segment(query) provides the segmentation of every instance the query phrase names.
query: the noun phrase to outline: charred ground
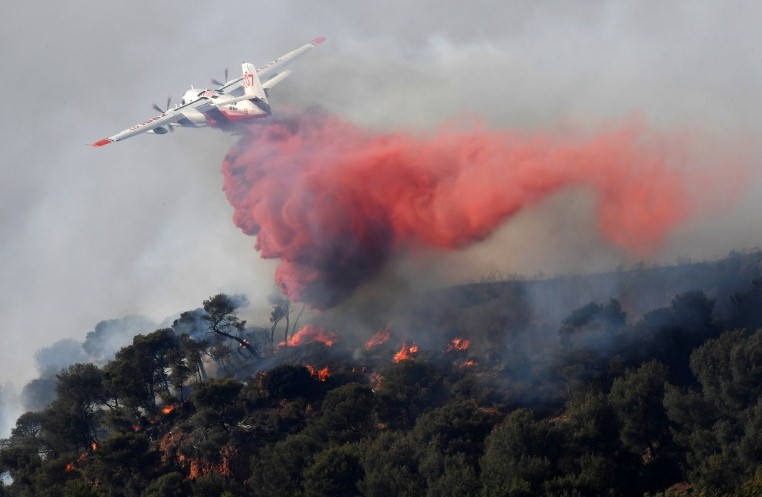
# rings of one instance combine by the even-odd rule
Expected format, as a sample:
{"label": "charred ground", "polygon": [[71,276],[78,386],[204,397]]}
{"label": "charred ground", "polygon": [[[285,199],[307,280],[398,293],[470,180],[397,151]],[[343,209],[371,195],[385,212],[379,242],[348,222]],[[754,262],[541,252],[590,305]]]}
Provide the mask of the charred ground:
{"label": "charred ground", "polygon": [[37,409],[21,415],[10,437],[2,441],[0,464],[7,478],[0,495],[74,496],[138,495],[365,496],[641,495],[649,494],[754,495],[762,489],[762,407],[762,311],[761,253],[754,252],[712,262],[531,281],[494,281],[456,287],[410,299],[390,312],[376,312],[373,334],[366,336],[332,318],[317,319],[283,337],[284,301],[275,304],[270,328],[251,327],[237,317],[244,299],[221,295],[208,299],[202,308],[184,313],[171,326],[136,336],[110,360],[74,364],[49,377],[51,396],[37,396]]}

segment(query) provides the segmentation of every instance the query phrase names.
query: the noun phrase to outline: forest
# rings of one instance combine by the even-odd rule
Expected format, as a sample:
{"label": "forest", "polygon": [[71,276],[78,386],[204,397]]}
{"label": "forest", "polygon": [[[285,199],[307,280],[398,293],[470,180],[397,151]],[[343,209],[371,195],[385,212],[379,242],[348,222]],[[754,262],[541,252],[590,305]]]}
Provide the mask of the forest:
{"label": "forest", "polygon": [[[658,270],[642,268],[624,274],[614,292],[568,308],[550,308],[551,296],[570,281],[550,278],[539,282],[481,282],[428,295],[382,319],[392,323],[365,337],[317,320],[296,327],[301,316],[285,298],[273,304],[269,326],[249,326],[240,316],[245,298],[222,294],[209,297],[200,308],[185,312],[165,327],[136,334],[113,354],[98,346],[107,329],[98,327],[83,345],[91,360],[70,364],[30,383],[25,390],[31,409],[19,417],[9,437],[0,441],[0,496],[88,497],[241,496],[489,497],[508,496],[762,496],[762,300],[761,255],[735,255],[717,263]],[[575,287],[566,293],[581,299],[591,296]]]}

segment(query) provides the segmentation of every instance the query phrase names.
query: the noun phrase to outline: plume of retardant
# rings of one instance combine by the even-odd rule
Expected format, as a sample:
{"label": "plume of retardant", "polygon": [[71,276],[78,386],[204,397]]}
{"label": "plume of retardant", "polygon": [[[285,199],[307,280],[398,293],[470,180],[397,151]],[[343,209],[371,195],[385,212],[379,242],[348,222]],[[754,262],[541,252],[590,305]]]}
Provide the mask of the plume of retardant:
{"label": "plume of retardant", "polygon": [[674,227],[696,213],[695,188],[707,184],[707,176],[688,175],[684,166],[688,156],[685,140],[660,135],[634,120],[607,132],[574,136],[489,129],[479,122],[448,126],[429,136],[369,130],[335,116],[312,111],[246,127],[239,142],[231,148],[223,164],[225,194],[233,206],[235,223],[247,234],[257,236],[256,247],[264,258],[279,258],[276,280],[288,296],[319,308],[331,307],[347,297],[357,286],[373,278],[392,256],[418,248],[459,249],[484,239],[519,211],[539,202],[560,189],[574,187],[588,188],[596,195],[599,229],[611,242],[640,255],[655,249]]}

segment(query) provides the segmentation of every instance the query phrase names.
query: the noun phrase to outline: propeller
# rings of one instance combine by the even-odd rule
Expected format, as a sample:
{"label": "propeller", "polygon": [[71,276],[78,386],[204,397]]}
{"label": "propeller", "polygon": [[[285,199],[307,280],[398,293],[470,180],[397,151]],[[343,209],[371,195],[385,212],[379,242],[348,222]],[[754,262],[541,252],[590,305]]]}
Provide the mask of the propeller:
{"label": "propeller", "polygon": [[228,81],[228,68],[224,68],[224,80],[225,82],[223,83],[215,79],[211,79],[212,84],[216,85],[220,87],[224,86]]}
{"label": "propeller", "polygon": [[162,113],[162,114],[168,111],[170,107],[171,103],[171,97],[168,97],[165,110],[163,109],[156,104],[153,104],[153,109],[154,109],[158,112]]}
{"label": "propeller", "polygon": [[[163,114],[167,112],[170,108],[171,102],[171,97],[168,97],[167,100],[166,107],[167,108],[163,109],[156,104],[153,104],[153,109]],[[175,131],[174,130],[174,127],[170,124],[165,127],[171,132]]]}

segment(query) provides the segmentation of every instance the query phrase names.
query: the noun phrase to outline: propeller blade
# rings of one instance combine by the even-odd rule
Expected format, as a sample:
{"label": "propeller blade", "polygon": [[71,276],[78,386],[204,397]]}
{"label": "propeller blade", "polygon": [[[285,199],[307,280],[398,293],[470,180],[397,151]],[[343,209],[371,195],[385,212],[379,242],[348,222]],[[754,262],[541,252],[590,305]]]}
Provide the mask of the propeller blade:
{"label": "propeller blade", "polygon": [[224,83],[219,81],[216,79],[212,79],[211,82],[219,87],[222,87],[226,85],[229,80],[228,78],[229,72],[228,73],[228,68],[224,68]]}
{"label": "propeller blade", "polygon": [[157,104],[153,104],[153,109],[163,114],[167,112],[170,108],[171,102],[171,96],[167,98],[167,102],[166,107],[165,109],[160,108]]}

